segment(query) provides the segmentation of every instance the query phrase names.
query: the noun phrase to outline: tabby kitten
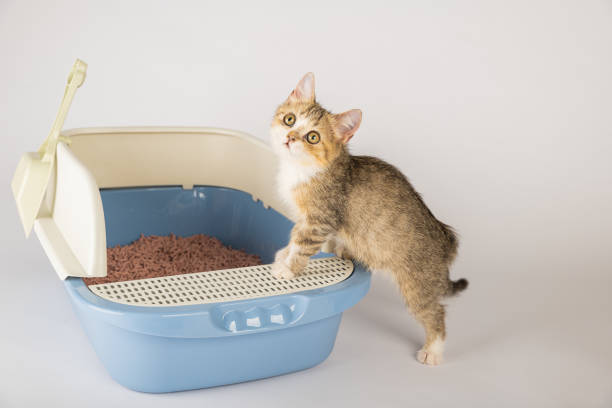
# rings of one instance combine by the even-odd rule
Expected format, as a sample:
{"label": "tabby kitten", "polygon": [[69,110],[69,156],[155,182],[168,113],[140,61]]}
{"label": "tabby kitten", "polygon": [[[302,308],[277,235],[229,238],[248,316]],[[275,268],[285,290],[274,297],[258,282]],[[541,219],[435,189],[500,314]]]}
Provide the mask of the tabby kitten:
{"label": "tabby kitten", "polygon": [[339,114],[332,114],[315,101],[313,73],[307,73],[276,111],[271,126],[271,145],[279,159],[278,187],[280,195],[290,207],[295,224],[291,234],[289,245],[277,252],[272,272],[276,278],[291,279],[302,271],[311,256],[321,250],[358,261],[372,270],[386,271],[393,275],[409,308],[426,331],[426,343],[416,356],[419,362],[435,366],[441,362],[445,335],[445,310],[440,301],[465,289],[468,283],[464,278],[454,282],[449,279],[449,267],[457,253],[458,241],[451,228],[436,219],[403,174],[393,166],[373,157],[349,155],[346,145],[360,126],[362,115],[360,110],[352,110]]}

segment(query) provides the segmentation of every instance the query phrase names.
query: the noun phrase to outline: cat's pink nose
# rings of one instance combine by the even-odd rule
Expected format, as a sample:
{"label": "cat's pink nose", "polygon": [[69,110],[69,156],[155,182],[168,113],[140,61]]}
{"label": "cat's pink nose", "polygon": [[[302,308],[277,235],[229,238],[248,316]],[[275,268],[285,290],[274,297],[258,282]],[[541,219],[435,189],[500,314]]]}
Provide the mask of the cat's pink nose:
{"label": "cat's pink nose", "polygon": [[290,131],[287,135],[287,143],[289,143],[297,140],[299,136],[299,134],[295,131]]}

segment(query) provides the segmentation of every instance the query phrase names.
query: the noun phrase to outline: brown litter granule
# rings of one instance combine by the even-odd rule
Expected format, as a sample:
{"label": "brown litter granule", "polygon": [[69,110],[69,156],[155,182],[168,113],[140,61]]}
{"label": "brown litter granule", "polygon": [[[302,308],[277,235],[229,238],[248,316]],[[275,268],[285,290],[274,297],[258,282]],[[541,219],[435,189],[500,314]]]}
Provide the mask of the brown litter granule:
{"label": "brown litter granule", "polygon": [[201,234],[182,238],[172,234],[168,236],[145,236],[141,234],[140,238],[132,243],[124,246],[117,246],[107,249],[107,276],[98,278],[82,278],[86,285],[90,285],[150,278],[241,267],[260,265],[261,261],[259,257],[224,245],[218,239]]}

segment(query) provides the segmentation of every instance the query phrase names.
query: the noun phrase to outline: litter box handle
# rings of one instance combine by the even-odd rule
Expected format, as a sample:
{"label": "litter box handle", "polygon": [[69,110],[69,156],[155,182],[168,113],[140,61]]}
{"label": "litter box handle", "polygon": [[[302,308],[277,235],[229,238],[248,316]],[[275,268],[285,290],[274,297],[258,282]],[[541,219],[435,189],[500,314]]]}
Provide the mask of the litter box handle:
{"label": "litter box handle", "polygon": [[68,77],[66,88],[60,107],[59,111],[54,122],[49,135],[40,147],[38,152],[43,161],[48,162],[52,161],[55,156],[56,148],[59,141],[69,142],[68,140],[61,137],[60,133],[77,89],[82,85],[86,77],[87,64],[81,60],[77,59],[73,65],[72,69]]}

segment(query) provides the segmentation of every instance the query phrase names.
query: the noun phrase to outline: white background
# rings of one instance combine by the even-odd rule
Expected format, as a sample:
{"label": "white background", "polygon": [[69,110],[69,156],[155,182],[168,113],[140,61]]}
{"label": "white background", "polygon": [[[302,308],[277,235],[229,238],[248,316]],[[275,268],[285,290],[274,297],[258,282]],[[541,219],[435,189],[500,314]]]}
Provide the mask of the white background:
{"label": "white background", "polygon": [[[239,406],[390,406],[491,406],[612,407],[611,241],[612,225],[612,1],[516,1],[294,2],[127,2],[0,1],[0,254],[6,259],[0,291],[0,407],[61,406]],[[299,373],[239,385],[165,395],[144,395],[124,389],[108,376],[81,330],[61,285],[35,238],[25,241],[8,185],[21,153],[35,150],[47,134],[57,110],[68,71],[77,56],[89,64],[88,78],[76,97],[65,127],[116,125],[168,125],[225,127],[245,131],[265,140],[271,114],[305,72],[315,72],[319,102],[336,112],[358,107],[364,111],[363,125],[351,143],[353,153],[380,156],[405,172],[437,217],[458,229],[462,247],[451,276],[469,278],[470,289],[449,305],[446,364],[435,368],[421,366],[413,358],[423,339],[422,330],[407,313],[392,283],[377,275],[366,299],[345,314],[333,353],[322,365]]]}

